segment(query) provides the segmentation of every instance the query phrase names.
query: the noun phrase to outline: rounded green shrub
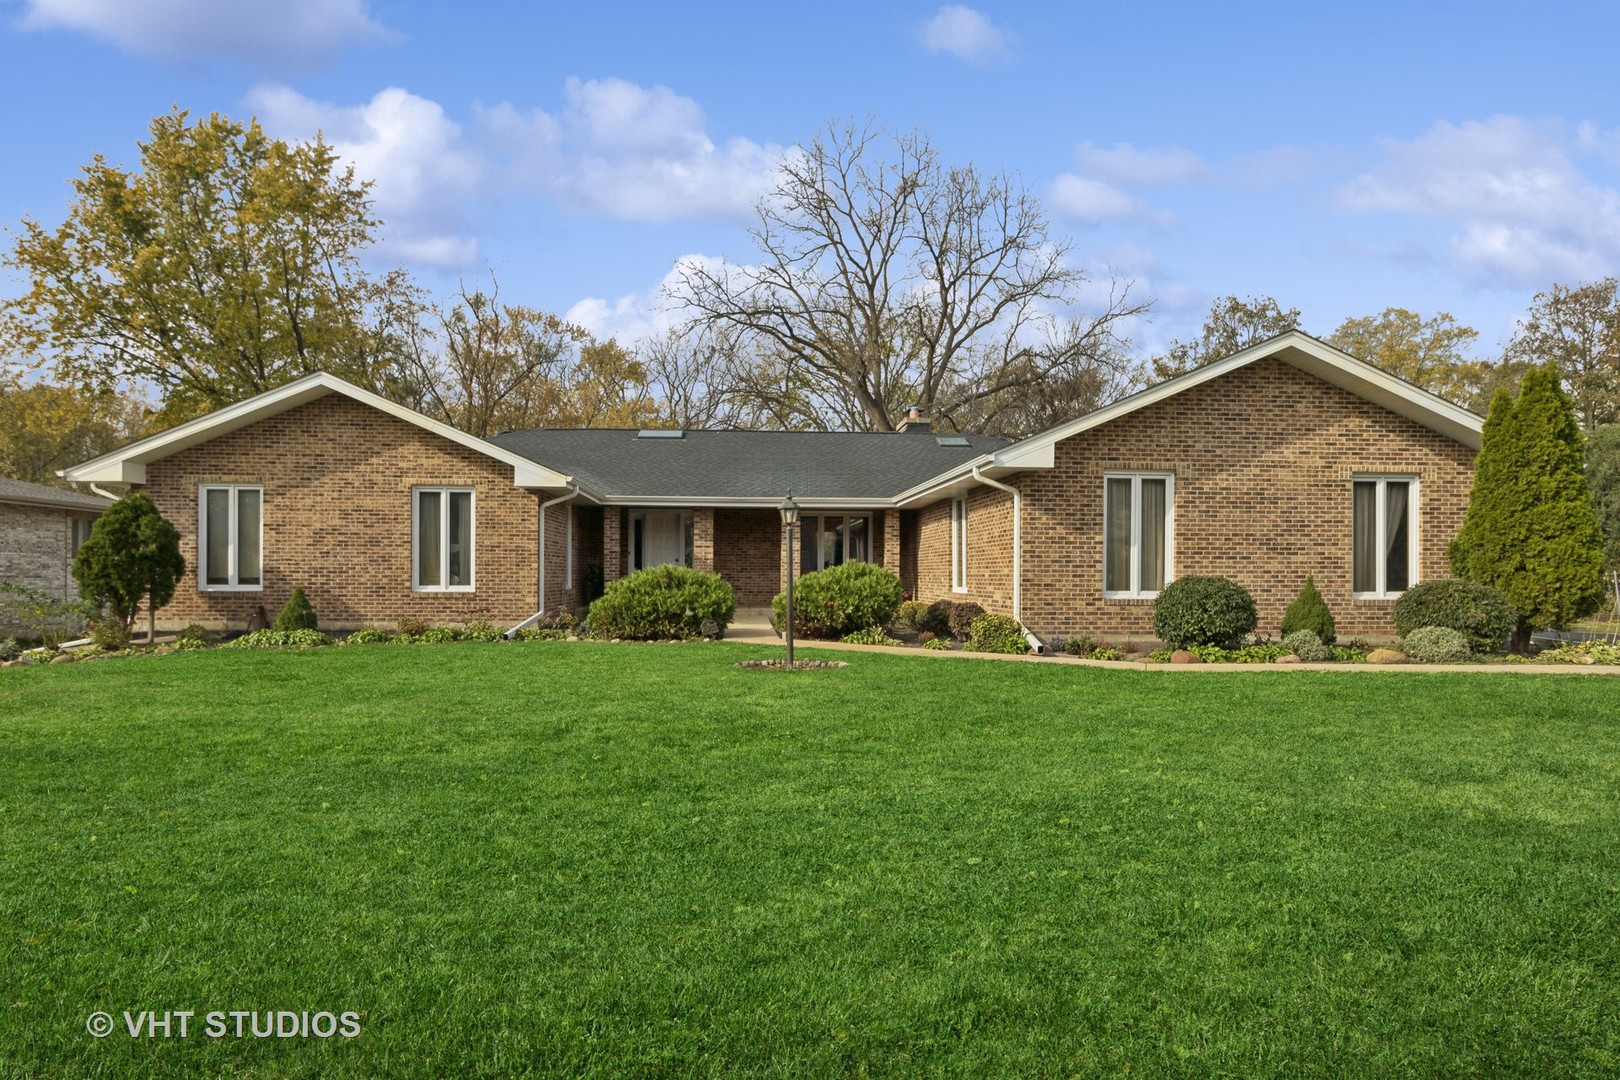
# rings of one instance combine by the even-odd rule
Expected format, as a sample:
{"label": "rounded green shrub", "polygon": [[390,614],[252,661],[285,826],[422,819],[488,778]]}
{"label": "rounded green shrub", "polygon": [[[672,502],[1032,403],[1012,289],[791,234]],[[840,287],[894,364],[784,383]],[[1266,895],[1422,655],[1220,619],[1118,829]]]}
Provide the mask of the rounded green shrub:
{"label": "rounded green shrub", "polygon": [[946,598],[929,603],[919,629],[937,636],[946,636],[950,634],[950,616],[955,604]]}
{"label": "rounded green shrub", "polygon": [[21,645],[15,637],[8,637],[0,641],[0,662],[15,660],[22,654]]}
{"label": "rounded green shrub", "polygon": [[1222,577],[1195,575],[1179,578],[1165,586],[1154,603],[1153,623],[1156,636],[1168,646],[1184,648],[1211,645],[1233,650],[1241,645],[1243,638],[1254,631],[1258,621],[1254,600],[1248,592],[1234,582]]}
{"label": "rounded green shrub", "polygon": [[1397,631],[1404,639],[1413,631],[1425,627],[1444,627],[1462,632],[1469,640],[1472,651],[1487,654],[1500,652],[1517,623],[1517,615],[1511,604],[1501,592],[1487,585],[1460,579],[1439,579],[1421,583],[1407,590],[1394,605],[1393,617]]}
{"label": "rounded green shrub", "polygon": [[1298,629],[1284,636],[1281,643],[1303,662],[1325,662],[1334,658],[1332,648],[1312,629]]}
{"label": "rounded green shrub", "polygon": [[916,600],[908,600],[901,603],[896,614],[896,624],[906,629],[919,632],[927,629],[927,621],[930,605],[924,602]]}
{"label": "rounded green shrub", "polygon": [[[899,577],[882,567],[862,562],[850,562],[804,575],[795,580],[794,599],[794,635],[810,638],[838,639],[847,634],[873,627],[886,627],[892,623],[902,601],[903,589]],[[786,593],[780,593],[773,600],[773,626],[785,626]]]}
{"label": "rounded green shrub", "polygon": [[1463,632],[1452,628],[1439,626],[1417,627],[1402,637],[1401,651],[1412,659],[1426,663],[1463,663],[1472,659],[1473,653],[1471,639]]}
{"label": "rounded green shrub", "polygon": [[274,620],[273,629],[282,631],[305,630],[313,630],[318,628],[317,614],[302,589],[295,587],[291,595]]}
{"label": "rounded green shrub", "polygon": [[965,648],[969,651],[1010,654],[1023,654],[1028,652],[1028,643],[1018,622],[1009,616],[992,613],[982,613],[971,621]]}
{"label": "rounded green shrub", "polygon": [[1296,631],[1309,631],[1315,634],[1322,643],[1332,645],[1336,639],[1335,622],[1330,610],[1315,585],[1313,576],[1308,575],[1302,590],[1286,611],[1281,624],[1281,634],[1285,639]]}
{"label": "rounded green shrub", "polygon": [[671,564],[642,569],[609,584],[602,595],[590,607],[588,619],[591,635],[604,639],[645,640],[691,639],[700,636],[704,619],[712,619],[722,632],[735,615],[735,599],[731,585],[718,575]]}
{"label": "rounded green shrub", "polygon": [[213,639],[213,635],[209,629],[199,624],[193,623],[182,628],[176,635],[176,645],[191,641],[200,642],[205,645],[210,644]]}

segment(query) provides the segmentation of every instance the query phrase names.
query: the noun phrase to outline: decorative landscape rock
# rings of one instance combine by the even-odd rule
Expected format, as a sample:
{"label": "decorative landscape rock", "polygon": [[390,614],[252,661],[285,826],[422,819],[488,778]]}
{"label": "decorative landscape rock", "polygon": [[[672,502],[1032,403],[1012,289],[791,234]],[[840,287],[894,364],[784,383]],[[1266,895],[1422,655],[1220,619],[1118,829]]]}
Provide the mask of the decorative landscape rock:
{"label": "decorative landscape rock", "polygon": [[1368,663],[1377,664],[1403,664],[1408,662],[1408,656],[1396,650],[1385,648],[1378,648],[1368,653],[1366,659]]}
{"label": "decorative landscape rock", "polygon": [[1178,649],[1172,652],[1170,662],[1174,664],[1199,664],[1204,663],[1203,659],[1192,652]]}
{"label": "decorative landscape rock", "polygon": [[[848,662],[813,659],[805,660],[795,660],[793,670],[807,669],[816,670],[848,667]],[[786,670],[786,661],[782,658],[744,661],[736,663],[737,667],[760,670]]]}

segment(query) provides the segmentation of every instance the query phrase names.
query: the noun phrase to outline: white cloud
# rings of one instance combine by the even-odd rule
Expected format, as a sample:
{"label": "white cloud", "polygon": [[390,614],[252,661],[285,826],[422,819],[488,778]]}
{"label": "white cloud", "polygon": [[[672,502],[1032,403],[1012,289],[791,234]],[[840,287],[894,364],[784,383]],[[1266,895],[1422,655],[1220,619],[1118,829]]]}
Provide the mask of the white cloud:
{"label": "white cloud", "polygon": [[1007,34],[993,24],[982,12],[960,4],[941,6],[923,25],[920,34],[923,45],[932,53],[950,53],[971,63],[980,63],[1003,56],[1007,49]]}
{"label": "white cloud", "polygon": [[1084,140],[1075,150],[1074,157],[1077,171],[1082,175],[1103,180],[1124,188],[1158,187],[1199,182],[1209,177],[1210,170],[1201,157],[1191,151],[1177,147],[1155,150],[1142,150],[1124,142],[1105,148]]}
{"label": "white cloud", "polygon": [[361,106],[339,106],[309,99],[284,86],[261,86],[250,93],[248,101],[271,134],[290,139],[311,138],[319,131],[362,180],[371,180],[375,212],[385,223],[384,245],[411,262],[443,268],[467,267],[477,262],[477,240],[467,235],[462,201],[475,193],[488,174],[485,161],[439,104],[396,87],[385,88]]}
{"label": "white cloud", "polygon": [[624,220],[651,221],[678,218],[741,219],[770,188],[777,165],[792,149],[736,137],[718,145],[708,136],[701,106],[665,87],[645,87],[620,79],[568,80],[563,88],[563,106],[555,113],[503,103],[489,107],[473,106],[469,125],[454,122],[440,103],[391,86],[358,106],[314,101],[283,85],[260,86],[247,99],[270,132],[286,139],[305,139],[321,132],[361,179],[372,180],[376,211],[386,223],[384,243],[402,258],[438,267],[461,268],[476,264],[479,246],[468,233],[469,206],[490,199],[546,198],[574,212]]}
{"label": "white cloud", "polygon": [[648,221],[675,218],[743,218],[769,189],[786,148],[736,137],[717,145],[707,134],[704,114],[697,103],[662,86],[646,87],[620,79],[570,80],[565,84],[563,108],[554,116],[535,109],[526,114],[507,104],[481,111],[480,126],[491,151],[511,161],[510,182],[518,188],[546,191],[573,210],[620,219]]}
{"label": "white cloud", "polygon": [[[1553,280],[1600,276],[1620,265],[1620,192],[1590,181],[1569,157],[1570,140],[1557,125],[1533,123],[1519,117],[1499,116],[1483,121],[1436,124],[1428,133],[1410,140],[1384,140],[1384,161],[1340,187],[1336,197],[1341,210],[1357,214],[1393,214],[1432,219],[1451,229],[1446,255],[1459,271],[1479,281],[1534,285]],[[1596,132],[1577,136],[1576,147]]]}
{"label": "white cloud", "polygon": [[1148,215],[1148,208],[1136,198],[1101,180],[1066,173],[1059,176],[1051,185],[1050,200],[1057,212],[1078,221],[1093,224],[1105,222],[1138,219]]}
{"label": "white cloud", "polygon": [[324,62],[346,46],[380,44],[396,38],[395,33],[376,22],[363,0],[96,0],[28,0],[21,24],[28,29],[64,29],[86,33],[133,53],[168,60],[229,60],[263,68],[304,70]]}
{"label": "white cloud", "polygon": [[684,310],[669,298],[670,289],[679,284],[684,268],[690,265],[701,265],[719,274],[736,269],[717,258],[701,254],[687,254],[678,259],[660,281],[645,291],[629,293],[612,300],[601,298],[585,298],[574,304],[564,315],[565,320],[583,327],[598,339],[615,338],[624,344],[661,336],[685,320]]}

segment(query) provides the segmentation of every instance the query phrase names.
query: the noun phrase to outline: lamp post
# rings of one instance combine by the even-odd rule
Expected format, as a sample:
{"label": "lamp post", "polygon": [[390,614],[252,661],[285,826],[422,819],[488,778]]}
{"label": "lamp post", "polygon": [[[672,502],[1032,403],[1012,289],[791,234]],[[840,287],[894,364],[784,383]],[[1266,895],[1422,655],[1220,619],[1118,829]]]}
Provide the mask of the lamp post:
{"label": "lamp post", "polygon": [[794,530],[799,517],[799,507],[792,499],[790,490],[778,509],[786,532],[787,540],[785,558],[786,566],[785,614],[786,668],[791,670],[794,665],[794,611],[793,600],[794,578],[793,556],[794,550]]}

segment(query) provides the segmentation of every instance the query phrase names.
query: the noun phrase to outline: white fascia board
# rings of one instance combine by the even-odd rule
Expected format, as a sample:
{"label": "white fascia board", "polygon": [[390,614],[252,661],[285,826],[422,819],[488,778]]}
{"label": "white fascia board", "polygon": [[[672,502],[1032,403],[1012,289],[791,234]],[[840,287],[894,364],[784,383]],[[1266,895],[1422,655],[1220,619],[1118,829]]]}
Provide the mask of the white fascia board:
{"label": "white fascia board", "polygon": [[[699,509],[706,508],[735,509],[762,509],[777,510],[782,500],[775,496],[763,498],[752,497],[654,496],[616,495],[598,500],[602,505],[618,507]],[[806,498],[795,496],[794,502],[805,510],[874,510],[894,508],[897,504],[893,499],[866,499]]]}
{"label": "white fascia board", "polygon": [[333,393],[338,393],[514,467],[514,486],[564,489],[571,480],[560,473],[321,371],[252,397],[65,470],[58,474],[74,482],[145,483],[145,465]]}
{"label": "white fascia board", "polygon": [[996,454],[991,452],[954,467],[950,470],[900,493],[891,502],[897,506],[911,505],[952,485],[958,484],[966,477],[970,477],[974,467],[986,468],[994,465]]}

